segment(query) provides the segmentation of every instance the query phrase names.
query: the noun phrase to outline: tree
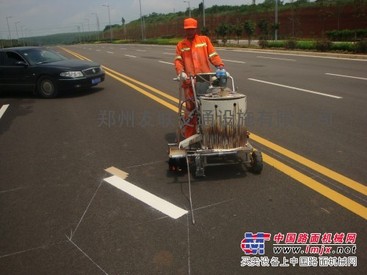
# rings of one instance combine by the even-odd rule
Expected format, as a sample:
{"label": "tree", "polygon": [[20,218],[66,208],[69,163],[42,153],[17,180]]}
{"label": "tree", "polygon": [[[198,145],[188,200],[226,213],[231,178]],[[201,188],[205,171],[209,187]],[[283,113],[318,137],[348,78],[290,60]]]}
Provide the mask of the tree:
{"label": "tree", "polygon": [[209,28],[205,26],[206,27],[202,27],[201,30],[201,34],[207,36],[209,36],[209,32],[210,34],[209,29]]}
{"label": "tree", "polygon": [[233,30],[237,38],[238,42],[239,45],[239,43],[240,37],[242,36],[244,28],[242,24],[237,24],[233,26]]}
{"label": "tree", "polygon": [[255,23],[253,21],[249,20],[247,20],[244,25],[244,29],[248,37],[248,44],[250,47],[252,37],[255,31]]}
{"label": "tree", "polygon": [[260,31],[260,39],[268,40],[266,39],[268,39],[269,31],[269,26],[268,22],[264,19],[262,19],[257,25]]}
{"label": "tree", "polygon": [[229,25],[225,23],[221,23],[220,26],[219,24],[215,30],[215,33],[221,37],[222,39],[223,44],[226,44],[228,37],[229,32],[230,34],[230,29]]}

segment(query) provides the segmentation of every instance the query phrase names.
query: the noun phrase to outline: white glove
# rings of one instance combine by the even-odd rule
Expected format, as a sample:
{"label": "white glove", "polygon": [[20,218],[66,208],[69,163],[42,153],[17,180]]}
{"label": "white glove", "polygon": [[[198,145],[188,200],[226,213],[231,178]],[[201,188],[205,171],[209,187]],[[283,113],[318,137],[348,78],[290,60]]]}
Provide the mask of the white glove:
{"label": "white glove", "polygon": [[185,81],[188,77],[186,73],[184,71],[182,72],[178,75],[178,77],[181,81]]}

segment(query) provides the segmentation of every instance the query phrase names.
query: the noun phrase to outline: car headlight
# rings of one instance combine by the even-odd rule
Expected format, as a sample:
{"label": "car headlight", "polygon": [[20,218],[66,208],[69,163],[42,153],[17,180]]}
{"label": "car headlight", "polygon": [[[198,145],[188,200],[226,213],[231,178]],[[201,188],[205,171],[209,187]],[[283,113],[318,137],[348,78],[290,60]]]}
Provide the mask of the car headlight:
{"label": "car headlight", "polygon": [[75,78],[82,77],[84,76],[82,72],[80,71],[66,71],[68,72],[64,72],[60,73],[60,76],[64,77],[68,77]]}

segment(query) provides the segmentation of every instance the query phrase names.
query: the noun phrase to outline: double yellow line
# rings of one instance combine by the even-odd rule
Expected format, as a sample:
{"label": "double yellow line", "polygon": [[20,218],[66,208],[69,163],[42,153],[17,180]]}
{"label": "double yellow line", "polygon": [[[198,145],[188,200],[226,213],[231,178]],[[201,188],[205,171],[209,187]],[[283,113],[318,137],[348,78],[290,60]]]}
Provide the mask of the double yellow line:
{"label": "double yellow line", "polygon": [[[284,173],[292,178],[333,201],[361,217],[367,220],[367,208],[363,205],[343,195],[324,185],[312,178],[287,165],[264,153],[262,153],[264,162]],[[347,187],[367,197],[367,187],[364,185],[315,162],[312,161],[270,141],[255,134],[251,133],[251,139],[290,159],[331,179],[342,184]],[[103,66],[106,74],[142,94],[177,113],[178,111],[178,99],[150,86],[122,74],[107,67]],[[90,59],[67,49],[63,48],[61,49],[80,59],[88,60]],[[171,103],[165,100],[173,102]]]}

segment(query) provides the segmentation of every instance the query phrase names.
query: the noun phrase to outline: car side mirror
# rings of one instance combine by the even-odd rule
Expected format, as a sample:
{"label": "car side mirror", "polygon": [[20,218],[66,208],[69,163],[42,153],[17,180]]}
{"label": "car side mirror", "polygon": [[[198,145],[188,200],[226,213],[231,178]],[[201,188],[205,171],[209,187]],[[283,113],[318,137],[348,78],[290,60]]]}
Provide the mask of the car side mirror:
{"label": "car side mirror", "polygon": [[15,63],[17,66],[21,66],[28,67],[28,64],[26,62],[22,61],[18,61]]}

